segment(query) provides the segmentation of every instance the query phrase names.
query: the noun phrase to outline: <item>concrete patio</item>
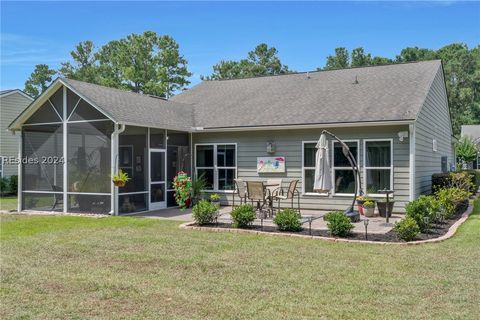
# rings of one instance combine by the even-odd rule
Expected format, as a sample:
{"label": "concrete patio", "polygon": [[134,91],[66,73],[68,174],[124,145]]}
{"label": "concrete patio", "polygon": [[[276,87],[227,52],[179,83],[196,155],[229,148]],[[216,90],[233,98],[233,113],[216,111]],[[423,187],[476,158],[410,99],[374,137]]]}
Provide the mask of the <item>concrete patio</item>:
{"label": "concrete patio", "polygon": [[[354,224],[353,232],[363,233],[365,231],[364,220],[369,219],[368,228],[368,233],[373,234],[384,234],[388,232],[392,229],[395,222],[401,219],[404,215],[397,214],[393,214],[389,221],[388,225],[385,218],[379,216],[366,218],[361,215],[361,221]],[[140,213],[132,215],[138,217],[153,218],[173,220],[189,222],[193,220],[191,208],[182,211],[177,208],[169,208],[145,213]],[[219,223],[231,223],[230,213],[233,207],[225,206],[220,209],[221,216],[218,220]],[[321,217],[329,211],[313,210],[302,210],[301,213],[302,217]],[[312,230],[327,230],[326,222],[321,218],[312,221]],[[272,219],[266,219],[262,222],[264,226],[274,226]],[[261,222],[261,219],[256,219],[253,224],[260,226]],[[304,224],[304,228],[308,228],[308,222]]]}

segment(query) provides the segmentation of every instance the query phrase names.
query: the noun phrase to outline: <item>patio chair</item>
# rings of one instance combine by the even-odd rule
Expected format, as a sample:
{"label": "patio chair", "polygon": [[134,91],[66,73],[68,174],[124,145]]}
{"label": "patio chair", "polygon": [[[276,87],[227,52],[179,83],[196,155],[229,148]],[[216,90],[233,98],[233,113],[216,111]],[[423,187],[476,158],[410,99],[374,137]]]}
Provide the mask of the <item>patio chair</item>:
{"label": "patio chair", "polygon": [[274,186],[267,186],[267,188],[270,192],[270,195],[274,196],[280,192],[282,185],[282,180],[281,178],[279,179],[267,179],[266,183],[268,184],[266,185],[276,185]]}
{"label": "patio chair", "polygon": [[296,187],[299,181],[300,180],[292,180],[290,183],[288,188],[286,194],[284,192],[282,188],[278,195],[273,196],[278,202],[278,210],[280,210],[280,206],[281,200],[291,200],[291,207],[293,210],[294,206],[294,197],[297,196],[298,202],[298,211],[300,214],[300,195]]}
{"label": "patio chair", "polygon": [[265,207],[267,204],[268,210],[267,208],[267,213],[270,217],[273,213],[270,207],[268,207],[269,192],[264,186],[263,182],[259,181],[247,181],[247,195],[248,199],[252,201],[257,203],[257,208],[258,216],[263,220],[266,216]]}
{"label": "patio chair", "polygon": [[[62,195],[55,193],[54,194],[54,203],[50,211],[53,211],[57,205],[62,205],[64,204],[63,197],[63,193]],[[63,190],[63,188],[55,185],[52,185],[52,190],[55,192],[62,192]]]}
{"label": "patio chair", "polygon": [[247,190],[245,184],[245,182],[241,179],[234,179],[235,191],[234,189],[232,207],[236,206],[235,205],[235,195],[239,195],[238,196],[240,199],[240,206],[242,203],[246,203],[247,197]]}

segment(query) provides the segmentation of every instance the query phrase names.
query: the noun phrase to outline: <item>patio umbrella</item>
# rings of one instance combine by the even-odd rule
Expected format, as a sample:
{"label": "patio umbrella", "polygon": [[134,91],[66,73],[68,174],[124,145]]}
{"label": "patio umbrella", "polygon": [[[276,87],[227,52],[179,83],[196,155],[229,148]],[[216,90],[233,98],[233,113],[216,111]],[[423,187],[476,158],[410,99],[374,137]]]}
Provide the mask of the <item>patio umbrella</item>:
{"label": "patio umbrella", "polygon": [[329,161],[328,150],[328,144],[327,139],[325,134],[322,134],[316,146],[317,150],[316,155],[315,174],[314,187],[314,191],[321,193],[329,192],[332,188],[331,177],[331,170]]}

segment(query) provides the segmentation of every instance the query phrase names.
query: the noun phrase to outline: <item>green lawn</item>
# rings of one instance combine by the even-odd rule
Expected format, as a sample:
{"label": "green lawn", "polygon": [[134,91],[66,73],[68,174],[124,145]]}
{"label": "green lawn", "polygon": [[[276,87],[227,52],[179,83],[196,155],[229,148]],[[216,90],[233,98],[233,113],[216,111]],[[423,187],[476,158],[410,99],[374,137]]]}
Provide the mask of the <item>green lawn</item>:
{"label": "green lawn", "polygon": [[5,197],[0,197],[0,210],[7,210],[5,211],[16,210],[17,208],[17,197],[15,196],[7,196]]}
{"label": "green lawn", "polygon": [[476,211],[461,228],[454,238],[442,243],[406,247],[322,242],[305,239],[180,230],[177,222],[124,217],[92,218],[60,216],[42,217],[3,215],[1,223],[1,288],[0,319],[52,318],[67,319],[93,318],[222,319],[478,319],[480,310],[480,203],[477,199]]}

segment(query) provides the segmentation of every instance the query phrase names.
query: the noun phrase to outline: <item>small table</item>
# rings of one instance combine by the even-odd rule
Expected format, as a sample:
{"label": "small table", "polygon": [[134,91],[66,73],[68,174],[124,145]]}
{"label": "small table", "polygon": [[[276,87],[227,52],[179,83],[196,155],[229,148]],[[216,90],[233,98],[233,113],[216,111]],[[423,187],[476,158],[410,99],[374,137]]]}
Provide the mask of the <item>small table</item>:
{"label": "small table", "polygon": [[[274,193],[270,192],[267,194],[269,203],[270,211],[273,217],[273,194]],[[263,182],[263,184],[264,188],[273,187],[280,187],[280,184],[278,183],[273,183]]]}
{"label": "small table", "polygon": [[300,222],[302,225],[306,223],[310,224],[309,225],[309,235],[312,235],[312,231],[311,228],[312,222],[316,220],[324,217],[324,215],[318,215],[312,216],[314,215],[309,215],[307,216],[303,216],[300,218]]}

